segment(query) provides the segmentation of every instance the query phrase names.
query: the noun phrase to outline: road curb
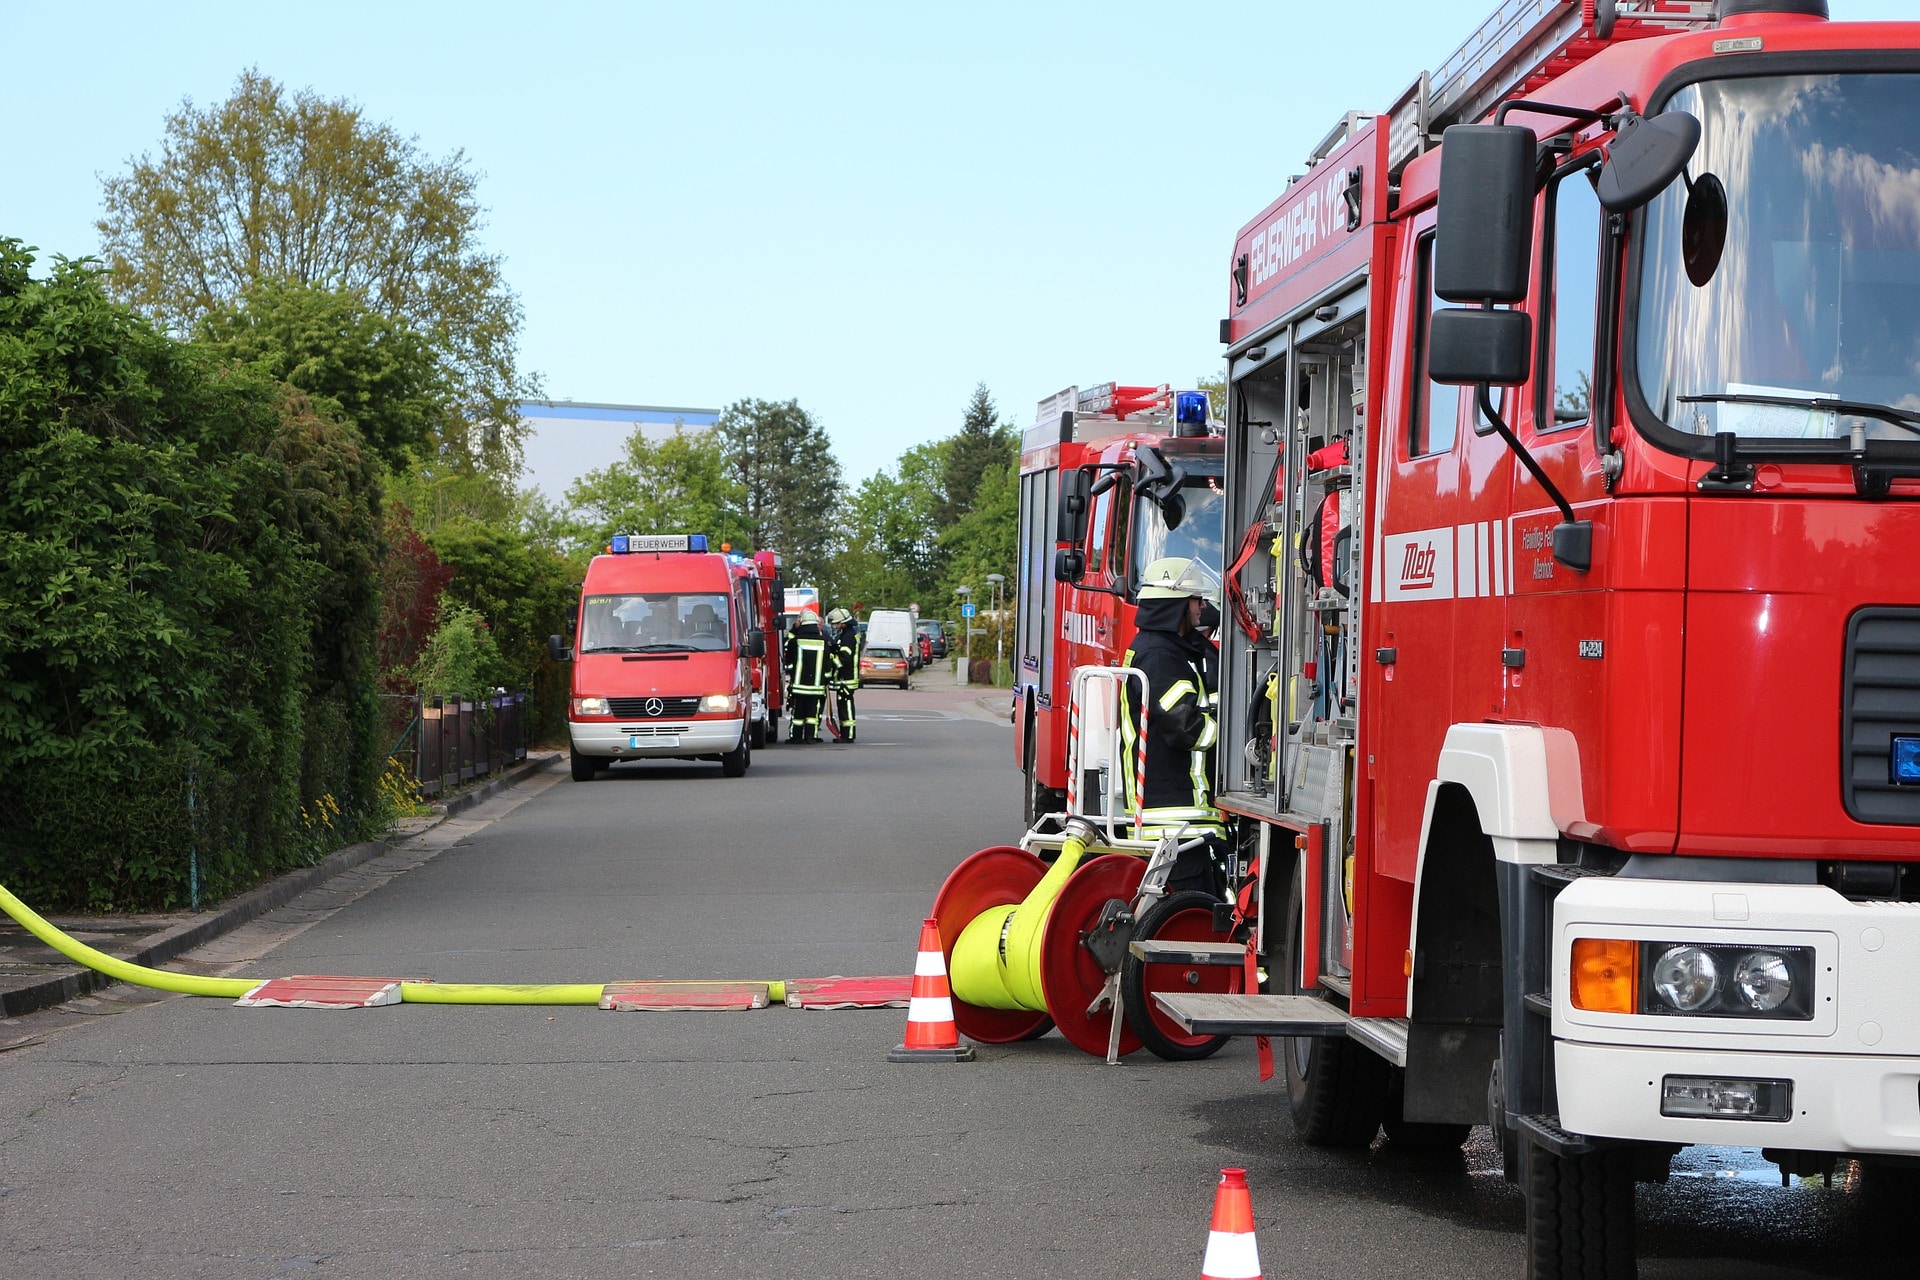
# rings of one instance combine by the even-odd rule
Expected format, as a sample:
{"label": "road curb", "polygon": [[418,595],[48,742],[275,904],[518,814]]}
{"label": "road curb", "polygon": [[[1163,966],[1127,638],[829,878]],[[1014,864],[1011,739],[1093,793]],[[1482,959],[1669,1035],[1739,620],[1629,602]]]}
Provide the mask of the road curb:
{"label": "road curb", "polygon": [[[121,959],[148,967],[155,967],[253,920],[336,875],[390,851],[394,842],[378,839],[342,847],[312,866],[296,869],[230,899],[218,907],[158,931],[130,950],[101,948]],[[117,981],[91,969],[77,966],[0,990],[0,1016],[17,1017],[72,1000],[112,984]],[[553,763],[558,753],[542,753],[528,757],[489,782],[432,809],[439,820],[461,813]]]}

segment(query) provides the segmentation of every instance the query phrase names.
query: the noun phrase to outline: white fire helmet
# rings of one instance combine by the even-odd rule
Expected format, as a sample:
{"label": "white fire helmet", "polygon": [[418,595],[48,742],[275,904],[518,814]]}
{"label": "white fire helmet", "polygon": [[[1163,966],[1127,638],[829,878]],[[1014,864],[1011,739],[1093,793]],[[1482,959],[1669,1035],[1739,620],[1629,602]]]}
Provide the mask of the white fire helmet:
{"label": "white fire helmet", "polygon": [[1206,565],[1195,559],[1180,557],[1158,559],[1148,565],[1142,574],[1138,598],[1143,600],[1197,597],[1219,607],[1220,591],[1219,580]]}

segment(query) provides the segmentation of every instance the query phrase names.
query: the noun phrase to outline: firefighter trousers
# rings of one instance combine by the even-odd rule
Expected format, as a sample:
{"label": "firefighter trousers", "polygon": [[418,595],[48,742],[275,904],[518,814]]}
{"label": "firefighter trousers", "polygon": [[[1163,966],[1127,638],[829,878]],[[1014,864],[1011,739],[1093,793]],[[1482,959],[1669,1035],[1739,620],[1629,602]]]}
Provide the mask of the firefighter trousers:
{"label": "firefighter trousers", "polygon": [[832,686],[832,695],[835,700],[835,711],[841,735],[841,740],[849,743],[855,741],[856,725],[854,687],[851,683],[843,681],[835,681]]}
{"label": "firefighter trousers", "polygon": [[790,731],[788,741],[792,743],[817,742],[824,703],[824,692],[795,692],[790,696]]}

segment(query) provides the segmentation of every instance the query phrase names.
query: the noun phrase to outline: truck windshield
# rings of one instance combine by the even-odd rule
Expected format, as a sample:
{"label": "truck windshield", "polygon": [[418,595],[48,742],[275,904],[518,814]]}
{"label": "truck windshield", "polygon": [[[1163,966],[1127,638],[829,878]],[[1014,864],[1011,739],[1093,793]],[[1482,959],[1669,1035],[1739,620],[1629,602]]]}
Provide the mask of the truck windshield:
{"label": "truck windshield", "polygon": [[584,599],[579,652],[719,651],[732,648],[729,624],[729,597],[724,593],[595,594]]}
{"label": "truck windshield", "polygon": [[[1672,184],[1646,209],[1637,314],[1637,368],[1643,400],[1670,428],[1696,436],[1727,432],[1750,438],[1920,441],[1920,133],[1920,74],[1861,73],[1744,78],[1685,86],[1668,104],[1700,119],[1704,135],[1683,179]],[[1717,202],[1697,191],[1710,176],[1725,189],[1724,216],[1713,216]],[[1715,262],[1712,250],[1724,234],[1724,250]]]}
{"label": "truck windshield", "polygon": [[[1158,505],[1144,499],[1137,502],[1138,518],[1134,564],[1142,568],[1163,557],[1197,558],[1218,578],[1222,572],[1225,510],[1221,475],[1203,473],[1205,465],[1183,458],[1177,461],[1190,472],[1180,491],[1186,509],[1176,528],[1169,529]],[[1215,459],[1213,468],[1222,465]]]}

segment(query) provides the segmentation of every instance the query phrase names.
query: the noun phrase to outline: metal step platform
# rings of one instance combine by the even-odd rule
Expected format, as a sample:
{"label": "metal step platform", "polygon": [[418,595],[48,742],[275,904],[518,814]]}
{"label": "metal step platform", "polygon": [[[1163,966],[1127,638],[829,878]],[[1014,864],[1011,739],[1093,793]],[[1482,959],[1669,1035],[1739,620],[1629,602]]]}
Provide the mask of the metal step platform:
{"label": "metal step platform", "polygon": [[1129,945],[1129,953],[1144,962],[1186,965],[1201,967],[1217,966],[1238,968],[1244,965],[1247,948],[1244,943],[1192,941],[1175,941],[1155,939],[1135,939]]}
{"label": "metal step platform", "polygon": [[1196,1035],[1249,1035],[1345,1038],[1352,1019],[1347,1013],[1327,1001],[1300,995],[1239,995],[1151,992],[1154,1000],[1183,1030]]}

